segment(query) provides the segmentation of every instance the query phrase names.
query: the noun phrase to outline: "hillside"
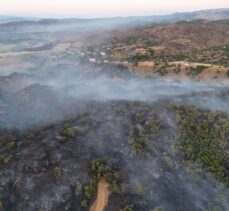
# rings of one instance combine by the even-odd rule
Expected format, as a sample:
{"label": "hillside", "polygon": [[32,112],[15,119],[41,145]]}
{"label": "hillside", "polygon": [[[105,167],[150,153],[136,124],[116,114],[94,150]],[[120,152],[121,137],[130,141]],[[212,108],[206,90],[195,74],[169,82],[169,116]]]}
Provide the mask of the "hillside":
{"label": "hillside", "polygon": [[222,9],[160,16],[97,19],[50,19],[17,21],[0,24],[0,211],[170,211],[229,211],[229,42],[229,32],[228,9]]}
{"label": "hillside", "polygon": [[175,78],[195,78],[199,80],[214,81],[227,81],[229,71],[228,58],[229,28],[228,21],[215,21],[211,22],[201,21],[193,21],[191,22],[181,22],[156,26],[141,27],[130,30],[113,31],[112,40],[106,44],[98,47],[108,55],[109,59],[125,66],[141,74],[151,76],[172,76]]}
{"label": "hillside", "polygon": [[36,30],[42,31],[45,30],[46,26],[53,27],[52,31],[53,30],[63,30],[67,27],[69,30],[69,26],[77,29],[78,30],[84,28],[90,27],[95,28],[103,28],[130,27],[141,26],[153,24],[172,23],[180,21],[186,21],[201,20],[199,19],[212,21],[213,20],[221,20],[229,18],[229,11],[228,7],[223,9],[215,9],[198,11],[192,12],[176,13],[168,15],[160,15],[144,16],[122,17],[105,18],[89,19],[70,18],[62,19],[50,19],[28,18],[12,17],[4,16],[0,16],[0,32],[7,31],[17,30],[21,29],[26,30],[31,30],[31,27],[38,27]]}

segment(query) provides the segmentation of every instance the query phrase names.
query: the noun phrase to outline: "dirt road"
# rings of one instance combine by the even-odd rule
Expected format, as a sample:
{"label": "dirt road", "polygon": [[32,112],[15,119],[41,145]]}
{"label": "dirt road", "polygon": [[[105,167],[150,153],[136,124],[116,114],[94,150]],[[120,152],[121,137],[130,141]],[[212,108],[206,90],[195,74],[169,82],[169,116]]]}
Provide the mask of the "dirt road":
{"label": "dirt road", "polygon": [[105,207],[107,206],[108,200],[110,194],[109,187],[109,183],[106,182],[106,180],[102,179],[98,184],[97,197],[95,201],[92,206],[91,205],[90,211],[104,211]]}

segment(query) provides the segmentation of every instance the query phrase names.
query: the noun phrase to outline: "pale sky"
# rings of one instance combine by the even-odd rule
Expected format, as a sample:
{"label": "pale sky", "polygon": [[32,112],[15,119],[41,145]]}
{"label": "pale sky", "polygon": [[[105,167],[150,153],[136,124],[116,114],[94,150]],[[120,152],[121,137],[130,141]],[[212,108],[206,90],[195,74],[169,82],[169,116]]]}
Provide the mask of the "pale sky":
{"label": "pale sky", "polygon": [[66,17],[77,17],[81,18],[94,17],[105,17],[124,16],[147,15],[152,15],[167,14],[177,12],[193,11],[196,10],[218,8],[229,8],[229,0],[0,0],[0,15],[4,15],[39,17],[57,17],[61,18]]}

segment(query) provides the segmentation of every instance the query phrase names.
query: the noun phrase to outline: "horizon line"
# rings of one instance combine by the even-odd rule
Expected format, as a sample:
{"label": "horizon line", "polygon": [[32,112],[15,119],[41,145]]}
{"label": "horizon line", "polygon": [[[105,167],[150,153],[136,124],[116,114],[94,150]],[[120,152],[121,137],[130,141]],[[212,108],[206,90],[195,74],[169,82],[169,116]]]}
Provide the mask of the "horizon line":
{"label": "horizon line", "polygon": [[189,11],[177,11],[160,14],[153,15],[139,15],[121,16],[114,16],[108,17],[110,16],[98,17],[81,17],[73,16],[59,17],[55,16],[51,17],[45,16],[29,16],[11,15],[1,15],[0,13],[0,17],[13,18],[17,18],[34,19],[38,19],[42,20],[47,19],[80,19],[84,20],[89,19],[107,19],[122,18],[126,18],[143,17],[150,17],[154,16],[156,17],[163,16],[167,16],[177,14],[187,13],[191,13],[205,11],[212,11],[229,10],[229,7],[224,7],[226,8],[216,8],[204,9]]}

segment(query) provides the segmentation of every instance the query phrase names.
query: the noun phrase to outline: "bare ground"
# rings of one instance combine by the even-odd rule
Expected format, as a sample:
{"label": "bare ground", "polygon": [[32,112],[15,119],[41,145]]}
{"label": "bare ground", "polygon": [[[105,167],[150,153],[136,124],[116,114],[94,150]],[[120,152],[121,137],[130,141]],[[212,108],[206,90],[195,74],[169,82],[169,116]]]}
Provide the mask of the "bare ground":
{"label": "bare ground", "polygon": [[109,184],[106,180],[102,179],[98,184],[97,197],[95,201],[92,206],[91,205],[90,211],[101,211],[105,210],[105,206],[106,207],[108,203],[108,199],[110,194],[109,188]]}

